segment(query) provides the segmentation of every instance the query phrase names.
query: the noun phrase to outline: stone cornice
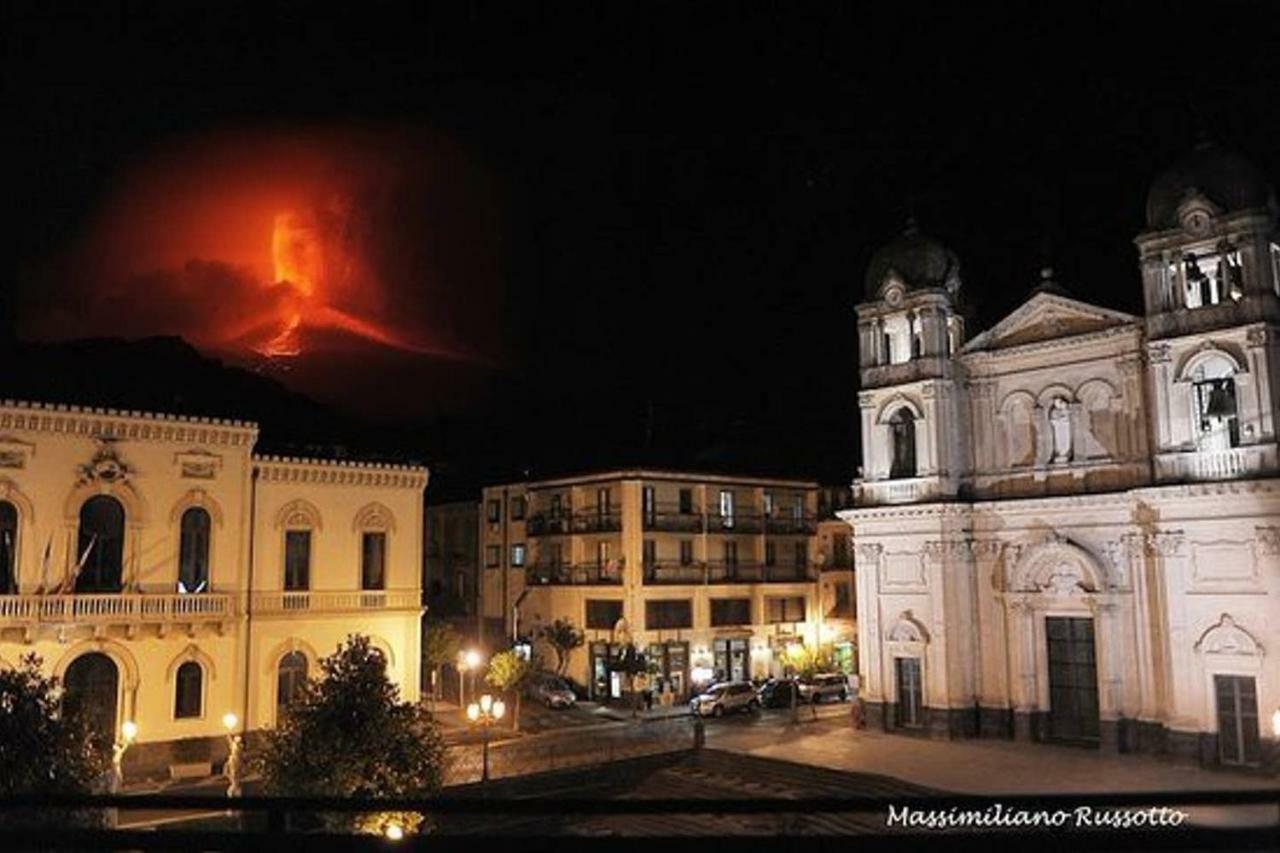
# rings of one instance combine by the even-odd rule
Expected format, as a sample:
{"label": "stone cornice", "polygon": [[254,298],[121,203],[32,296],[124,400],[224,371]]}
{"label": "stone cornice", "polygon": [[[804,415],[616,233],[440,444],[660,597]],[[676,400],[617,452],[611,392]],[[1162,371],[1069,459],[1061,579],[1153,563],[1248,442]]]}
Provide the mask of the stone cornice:
{"label": "stone cornice", "polygon": [[140,441],[159,441],[189,444],[233,446],[252,446],[258,434],[258,424],[247,421],[71,405],[5,400],[0,403],[0,430],[19,430],[38,433]]}
{"label": "stone cornice", "polygon": [[421,489],[425,488],[429,473],[427,467],[411,465],[262,455],[254,455],[253,462],[261,481],[326,485],[363,486]]}

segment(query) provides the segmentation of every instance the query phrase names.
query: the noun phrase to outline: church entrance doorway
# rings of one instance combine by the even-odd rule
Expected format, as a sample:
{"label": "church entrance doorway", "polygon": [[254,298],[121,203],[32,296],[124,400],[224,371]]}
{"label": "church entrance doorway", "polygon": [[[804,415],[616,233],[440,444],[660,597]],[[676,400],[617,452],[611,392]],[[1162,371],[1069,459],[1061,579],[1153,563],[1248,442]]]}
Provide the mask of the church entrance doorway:
{"label": "church entrance doorway", "polygon": [[1048,734],[1053,740],[1096,742],[1100,736],[1099,711],[1093,619],[1078,617],[1046,617],[1046,629],[1049,676],[1050,708]]}

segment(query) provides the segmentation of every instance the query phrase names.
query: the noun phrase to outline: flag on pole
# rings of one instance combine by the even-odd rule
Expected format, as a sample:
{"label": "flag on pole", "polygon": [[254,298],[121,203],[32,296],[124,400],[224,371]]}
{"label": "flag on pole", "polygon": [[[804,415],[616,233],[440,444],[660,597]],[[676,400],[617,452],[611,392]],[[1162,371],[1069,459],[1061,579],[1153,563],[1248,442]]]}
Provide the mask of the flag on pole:
{"label": "flag on pole", "polygon": [[48,587],[48,573],[51,553],[52,535],[47,540],[43,555],[40,585],[36,591],[37,596],[45,594]]}
{"label": "flag on pole", "polygon": [[73,592],[79,575],[87,561],[96,543],[97,534],[96,533],[91,536],[90,541],[74,569],[65,587],[59,591],[65,595]]}

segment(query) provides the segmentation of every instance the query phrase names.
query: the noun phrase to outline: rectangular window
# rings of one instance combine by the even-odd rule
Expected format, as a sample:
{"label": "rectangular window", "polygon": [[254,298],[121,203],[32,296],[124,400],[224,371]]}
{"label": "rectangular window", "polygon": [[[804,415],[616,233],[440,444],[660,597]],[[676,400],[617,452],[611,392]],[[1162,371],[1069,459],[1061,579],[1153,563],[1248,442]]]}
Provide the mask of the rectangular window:
{"label": "rectangular window", "polygon": [[487,518],[490,523],[498,523],[501,518],[501,501],[497,499],[492,499],[488,501],[487,512]]}
{"label": "rectangular window", "polygon": [[730,599],[711,599],[711,627],[751,625],[751,600],[747,598],[732,598]]}
{"label": "rectangular window", "polygon": [[776,563],[776,544],[772,541],[767,541],[765,544],[765,566],[774,566]]}
{"label": "rectangular window", "polygon": [[585,624],[587,629],[608,630],[612,631],[623,614],[623,602],[619,600],[599,600],[587,599],[586,603]]}
{"label": "rectangular window", "polygon": [[766,623],[776,623],[801,622],[805,620],[805,596],[788,596],[786,597],[772,597],[766,598]]}
{"label": "rectangular window", "polygon": [[550,502],[550,509],[549,513],[551,518],[556,519],[562,517],[563,511],[562,498],[560,494],[552,494]]}
{"label": "rectangular window", "polygon": [[794,562],[795,566],[802,568],[807,566],[808,560],[808,547],[806,542],[801,541],[794,543]]}
{"label": "rectangular window", "polygon": [[561,543],[551,543],[548,547],[548,556],[549,564],[553,567],[558,568],[563,565],[563,547]]}
{"label": "rectangular window", "polygon": [[738,543],[735,541],[727,541],[723,543],[723,552],[724,562],[726,566],[735,566],[738,561]]}
{"label": "rectangular window", "polygon": [[897,725],[903,727],[918,727],[923,725],[922,687],[920,658],[895,658],[895,671],[897,691],[896,716]]}
{"label": "rectangular window", "polygon": [[526,509],[526,500],[524,496],[516,496],[511,498],[510,516],[512,520],[524,520]]}
{"label": "rectangular window", "polygon": [[1234,765],[1247,765],[1260,763],[1261,758],[1261,747],[1257,703],[1257,691],[1255,678],[1248,676],[1215,675],[1214,680],[1218,718],[1219,757],[1222,763]]}
{"label": "rectangular window", "polygon": [[797,496],[795,502],[792,506],[792,517],[795,522],[803,522],[805,509],[803,496]]}
{"label": "rectangular window", "polygon": [[770,518],[773,516],[774,504],[774,497],[772,493],[768,491],[763,493],[763,505],[762,503],[763,514],[765,518]]}
{"label": "rectangular window", "polygon": [[656,521],[657,510],[656,503],[656,497],[654,487],[650,486],[644,486],[642,492],[642,505],[645,525],[652,526]]}
{"label": "rectangular window", "polygon": [[719,494],[719,507],[722,527],[727,528],[733,528],[734,504],[734,496],[732,491],[726,490],[721,490]]}
{"label": "rectangular window", "polygon": [[603,517],[609,515],[610,505],[610,494],[608,488],[602,488],[597,490],[597,512],[598,516]]}
{"label": "rectangular window", "polygon": [[656,551],[656,541],[647,539],[642,542],[643,550],[643,566],[650,567],[656,566],[657,562]]}
{"label": "rectangular window", "polygon": [[526,558],[526,547],[524,543],[516,543],[511,546],[511,567],[524,567]]}
{"label": "rectangular window", "polygon": [[304,591],[309,589],[309,577],[311,532],[307,530],[286,532],[285,572],[284,587],[286,591]]}
{"label": "rectangular window", "polygon": [[838,582],[834,585],[834,606],[832,611],[829,615],[839,618],[853,618],[853,601],[851,591],[851,585],[845,582]]}
{"label": "rectangular window", "polygon": [[501,553],[500,546],[496,545],[487,545],[485,553],[486,555],[486,567],[491,568],[495,568],[500,565]]}
{"label": "rectangular window", "polygon": [[693,563],[693,540],[680,540],[680,565],[687,566]]}
{"label": "rectangular window", "polygon": [[601,541],[597,543],[596,552],[596,562],[598,567],[604,567],[609,562],[609,543],[606,541]]}
{"label": "rectangular window", "polygon": [[842,567],[846,567],[850,565],[850,557],[849,538],[847,534],[838,533],[833,536],[832,541],[832,565]]}
{"label": "rectangular window", "polygon": [[688,599],[680,600],[650,600],[645,603],[645,630],[682,629],[692,628],[692,602]]}
{"label": "rectangular window", "polygon": [[362,536],[362,590],[381,590],[385,588],[386,533],[382,532],[364,532]]}
{"label": "rectangular window", "polygon": [[679,512],[682,514],[693,514],[693,496],[692,489],[682,487],[679,491]]}

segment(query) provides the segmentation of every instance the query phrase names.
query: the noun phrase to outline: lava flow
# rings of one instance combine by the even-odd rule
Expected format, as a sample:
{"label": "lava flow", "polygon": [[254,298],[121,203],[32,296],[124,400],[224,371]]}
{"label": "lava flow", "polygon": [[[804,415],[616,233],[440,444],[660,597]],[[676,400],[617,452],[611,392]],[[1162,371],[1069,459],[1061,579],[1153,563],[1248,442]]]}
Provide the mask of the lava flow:
{"label": "lava flow", "polygon": [[272,286],[284,290],[279,301],[279,315],[273,336],[252,349],[269,358],[296,357],[303,352],[302,333],[304,328],[341,330],[384,345],[412,352],[430,352],[427,348],[416,345],[373,321],[360,318],[327,303],[325,284],[333,284],[336,276],[349,276],[351,266],[337,247],[327,246],[319,228],[294,212],[279,213],[274,220],[272,240],[272,256],[275,282]]}

